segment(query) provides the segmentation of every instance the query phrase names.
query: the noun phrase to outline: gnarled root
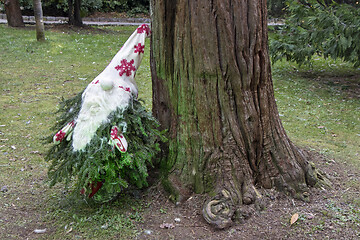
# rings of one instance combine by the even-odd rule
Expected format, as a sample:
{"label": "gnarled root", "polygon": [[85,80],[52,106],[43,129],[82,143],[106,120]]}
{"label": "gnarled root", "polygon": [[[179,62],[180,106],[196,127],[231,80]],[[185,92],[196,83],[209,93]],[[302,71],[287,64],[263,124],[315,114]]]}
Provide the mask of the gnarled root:
{"label": "gnarled root", "polygon": [[219,194],[205,202],[202,211],[204,219],[210,224],[216,227],[216,228],[223,229],[228,227],[232,225],[233,222],[232,219],[233,216],[235,211],[235,207],[230,195],[228,191],[224,189]]}
{"label": "gnarled root", "polygon": [[[319,187],[327,189],[332,188],[332,184],[328,177],[326,173],[321,171],[320,169],[316,168],[314,163],[313,162],[309,162],[306,173],[306,178],[308,185],[312,186]],[[309,180],[310,178],[311,182]]]}
{"label": "gnarled root", "polygon": [[214,197],[205,202],[202,211],[204,219],[210,224],[216,228],[223,229],[229,227],[233,224],[233,220],[236,221],[241,221],[250,217],[255,211],[259,211],[263,210],[268,203],[259,191],[253,186],[250,186],[246,194],[251,196],[252,201],[246,204],[245,202],[241,203],[233,200],[229,191],[224,189],[218,194]]}

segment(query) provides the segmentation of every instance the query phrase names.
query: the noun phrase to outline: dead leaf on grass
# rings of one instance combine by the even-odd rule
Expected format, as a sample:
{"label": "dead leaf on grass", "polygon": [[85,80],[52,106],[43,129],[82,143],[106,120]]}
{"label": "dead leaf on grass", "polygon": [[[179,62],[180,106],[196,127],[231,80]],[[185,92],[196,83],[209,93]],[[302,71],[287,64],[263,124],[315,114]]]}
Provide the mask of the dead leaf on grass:
{"label": "dead leaf on grass", "polygon": [[290,226],[291,226],[298,220],[299,216],[299,215],[300,214],[296,213],[294,214],[293,214],[290,220]]}
{"label": "dead leaf on grass", "polygon": [[44,229],[36,229],[35,228],[34,233],[41,234],[46,232],[46,228]]}
{"label": "dead leaf on grass", "polygon": [[309,213],[307,217],[307,219],[311,220],[312,219],[315,217],[313,214]]}
{"label": "dead leaf on grass", "polygon": [[160,226],[160,228],[165,229],[173,229],[175,226],[171,223],[162,223]]}

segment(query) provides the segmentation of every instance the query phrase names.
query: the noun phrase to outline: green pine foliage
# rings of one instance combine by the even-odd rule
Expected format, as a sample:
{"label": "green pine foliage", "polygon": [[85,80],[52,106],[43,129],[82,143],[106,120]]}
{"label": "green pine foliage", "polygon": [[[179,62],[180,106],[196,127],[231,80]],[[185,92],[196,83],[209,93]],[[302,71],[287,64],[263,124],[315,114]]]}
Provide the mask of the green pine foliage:
{"label": "green pine foliage", "polygon": [[[45,159],[51,163],[48,172],[51,187],[58,183],[63,182],[67,187],[71,185],[75,193],[79,193],[81,189],[85,189],[87,196],[91,191],[91,184],[95,184],[98,182],[103,182],[103,186],[95,196],[97,200],[106,201],[120,192],[125,188],[132,186],[139,188],[147,186],[148,167],[152,165],[152,160],[160,150],[159,145],[159,141],[166,141],[163,133],[158,130],[159,125],[157,121],[142,105],[140,101],[132,99],[130,105],[124,110],[120,110],[115,111],[108,117],[109,122],[101,125],[97,131],[95,136],[84,150],[77,151],[73,151],[72,144],[72,140],[66,141],[65,139],[58,144],[51,147],[47,153]],[[62,101],[59,110],[60,116],[54,127],[54,134],[48,137],[47,142],[52,142],[52,136],[69,122],[75,119],[80,110],[82,92],[71,99]],[[108,144],[112,126],[121,126],[123,122],[127,122],[127,131],[123,134],[127,140],[129,145],[126,153],[122,153]]]}
{"label": "green pine foliage", "polygon": [[322,0],[312,0],[308,1],[287,1],[289,15],[286,19],[285,25],[280,27],[274,34],[273,38],[270,42],[270,54],[273,62],[284,58],[288,61],[294,61],[300,65],[305,64],[310,65],[313,55],[320,55],[326,58],[340,59],[350,62],[356,67],[360,67],[360,8],[355,4],[339,4],[333,1],[330,5]]}

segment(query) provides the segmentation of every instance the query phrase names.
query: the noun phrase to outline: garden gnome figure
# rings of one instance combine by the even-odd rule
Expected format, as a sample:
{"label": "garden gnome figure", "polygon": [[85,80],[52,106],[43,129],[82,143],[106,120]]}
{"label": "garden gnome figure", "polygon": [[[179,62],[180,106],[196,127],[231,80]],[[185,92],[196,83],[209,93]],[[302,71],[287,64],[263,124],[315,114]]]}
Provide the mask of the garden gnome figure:
{"label": "garden gnome figure", "polygon": [[[137,98],[138,90],[134,78],[143,57],[145,42],[145,38],[150,35],[149,25],[143,24],[132,34],[120,50],[114,57],[109,64],[87,87],[82,95],[82,103],[80,111],[76,119],[68,124],[54,136],[54,142],[58,143],[66,138],[68,140],[72,137],[72,145],[74,151],[82,151],[90,142],[100,125],[107,123],[109,115],[114,111],[120,109],[125,109],[128,105],[132,97]],[[110,139],[109,144],[114,145],[120,152],[126,152],[127,148],[127,142],[122,133],[126,131],[126,124],[125,122],[120,126],[113,126],[110,133]]]}
{"label": "garden gnome figure", "polygon": [[122,191],[130,186],[141,188],[147,186],[148,168],[151,164],[152,159],[160,152],[159,143],[166,140],[162,132],[158,130],[159,123],[137,98],[138,90],[134,78],[144,54],[145,38],[150,35],[149,25],[143,24],[135,30],[109,64],[85,89],[74,97],[61,102],[59,109],[60,116],[54,127],[58,133],[48,138],[49,142],[55,142],[46,154],[45,159],[52,162],[48,172],[51,187],[57,183],[65,182],[67,187],[70,182],[74,191],[90,198],[94,197],[95,201],[104,202],[111,200]]}

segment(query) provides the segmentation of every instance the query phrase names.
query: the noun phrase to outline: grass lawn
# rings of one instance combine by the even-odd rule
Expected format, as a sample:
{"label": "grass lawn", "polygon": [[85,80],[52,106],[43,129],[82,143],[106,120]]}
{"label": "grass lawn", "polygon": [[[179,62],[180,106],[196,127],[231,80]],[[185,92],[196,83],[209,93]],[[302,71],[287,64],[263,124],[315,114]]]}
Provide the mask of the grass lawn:
{"label": "grass lawn", "polygon": [[[157,210],[151,208],[152,203],[133,196],[124,196],[115,202],[101,205],[69,198],[60,185],[49,190],[46,181],[48,163],[43,160],[43,155],[48,147],[40,140],[51,133],[50,129],[56,119],[54,114],[62,97],[69,98],[83,90],[107,65],[136,27],[111,27],[85,28],[80,31],[64,26],[47,26],[45,43],[37,43],[33,26],[16,30],[0,24],[0,81],[1,85],[0,112],[0,189],[0,239],[128,239],[140,236],[145,219],[143,215],[153,211],[162,216],[168,212],[164,207]],[[346,200],[351,208],[341,207],[340,201],[328,205],[324,219],[332,219],[336,216],[340,217],[353,216],[349,221],[343,221],[332,230],[341,231],[355,226],[360,230],[360,195],[349,194],[360,189],[359,180],[353,172],[359,172],[360,168],[360,109],[359,92],[360,72],[341,62],[317,59],[313,68],[300,68],[288,62],[278,62],[273,68],[273,78],[276,98],[281,118],[288,135],[299,146],[321,153],[325,156],[325,165],[331,166],[335,164],[348,174],[343,184],[347,190],[339,201]],[[139,98],[143,99],[147,108],[151,109],[151,81],[149,61],[149,40],[147,40],[143,62],[136,76],[139,92]],[[319,222],[315,222],[318,229],[306,230],[313,234],[325,227]],[[35,229],[47,229],[43,235],[34,233]],[[278,219],[285,224],[286,219]],[[350,215],[349,209],[355,209]],[[302,229],[300,223],[297,229]]]}
{"label": "grass lawn", "polygon": [[273,78],[275,89],[275,95],[278,105],[279,112],[284,126],[289,136],[297,145],[314,150],[326,155],[330,161],[334,160],[346,163],[360,169],[360,158],[359,154],[360,144],[360,98],[359,79],[360,69],[354,69],[348,64],[343,63],[339,61],[326,60],[317,57],[312,68],[306,67],[299,68],[287,62],[278,62],[273,68]]}

